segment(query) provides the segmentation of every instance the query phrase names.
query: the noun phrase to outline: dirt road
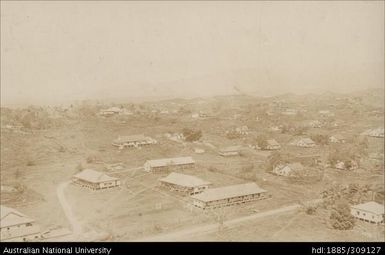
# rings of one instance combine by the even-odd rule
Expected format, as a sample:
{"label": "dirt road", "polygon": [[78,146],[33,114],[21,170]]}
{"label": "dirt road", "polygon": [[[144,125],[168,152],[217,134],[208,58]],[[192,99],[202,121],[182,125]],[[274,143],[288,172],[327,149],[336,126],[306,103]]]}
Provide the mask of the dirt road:
{"label": "dirt road", "polygon": [[[186,229],[170,233],[162,234],[137,240],[134,241],[175,241],[173,240],[185,241],[189,240],[189,236],[196,234],[200,234],[199,235],[212,232],[218,230],[220,224],[216,223],[212,223],[210,224],[204,225],[193,228]],[[276,209],[254,214],[249,216],[242,217],[226,221],[223,223],[223,227],[232,227],[236,225],[247,221],[279,214],[281,213],[293,211],[302,207],[298,204],[287,206]]]}
{"label": "dirt road", "polygon": [[80,235],[82,232],[82,228],[80,223],[76,218],[72,211],[71,207],[66,198],[64,192],[67,186],[69,185],[70,181],[66,181],[58,185],[57,190],[57,196],[65,214],[71,226],[73,233],[73,235]]}

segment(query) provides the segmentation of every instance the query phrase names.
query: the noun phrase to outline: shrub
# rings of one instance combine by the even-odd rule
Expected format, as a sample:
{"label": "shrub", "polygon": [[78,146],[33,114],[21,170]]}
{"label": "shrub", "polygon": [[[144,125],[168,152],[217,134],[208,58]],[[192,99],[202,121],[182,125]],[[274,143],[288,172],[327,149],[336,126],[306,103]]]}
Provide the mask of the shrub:
{"label": "shrub", "polygon": [[346,201],[340,200],[335,205],[332,209],[332,211],[330,217],[330,221],[331,225],[334,229],[343,230],[348,230],[353,228],[354,226],[354,218],[351,214],[349,205]]}
{"label": "shrub", "polygon": [[329,139],[327,135],[317,134],[316,135],[312,135],[310,138],[318,144],[323,145],[327,145],[329,143]]}
{"label": "shrub", "polygon": [[95,156],[88,156],[86,160],[86,162],[90,164],[91,163],[95,162],[96,159]]}
{"label": "shrub", "polygon": [[215,167],[211,166],[208,168],[208,171],[213,172],[217,172],[217,169]]}
{"label": "shrub", "polygon": [[82,163],[79,163],[76,168],[76,170],[80,171],[79,172],[85,169]]}
{"label": "shrub", "polygon": [[195,130],[187,128],[184,128],[182,131],[183,136],[184,136],[186,141],[189,142],[198,141],[202,136],[202,131],[200,130]]}
{"label": "shrub", "polygon": [[267,140],[268,140],[266,136],[262,135],[260,136],[258,136],[256,140],[258,147],[260,147],[262,149],[266,149],[266,148],[268,144],[267,145]]}
{"label": "shrub", "polygon": [[35,161],[31,160],[28,160],[26,164],[28,166],[35,166],[36,165]]}
{"label": "shrub", "polygon": [[239,132],[234,131],[230,131],[226,133],[226,138],[231,139],[237,139],[241,137],[241,134],[237,133]]}
{"label": "shrub", "polygon": [[309,206],[305,208],[305,213],[309,215],[313,215],[316,211],[317,208],[313,206]]}

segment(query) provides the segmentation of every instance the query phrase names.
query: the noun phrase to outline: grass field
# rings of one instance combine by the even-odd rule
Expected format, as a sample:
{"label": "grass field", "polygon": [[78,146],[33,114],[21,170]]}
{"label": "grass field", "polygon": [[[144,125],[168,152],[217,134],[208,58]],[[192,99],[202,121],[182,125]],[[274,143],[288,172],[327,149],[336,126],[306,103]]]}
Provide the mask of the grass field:
{"label": "grass field", "polygon": [[[246,148],[252,135],[243,138],[231,140],[224,137],[225,131],[231,128],[244,125],[248,120],[228,120],[219,117],[217,121],[205,120],[192,120],[186,116],[178,118],[172,116],[150,119],[140,116],[130,116],[122,118],[93,118],[69,120],[66,125],[24,134],[12,132],[1,133],[1,185],[19,187],[16,191],[1,194],[1,203],[17,209],[37,220],[43,229],[55,226],[70,227],[57,198],[56,191],[59,184],[70,179],[72,175],[85,168],[90,168],[105,172],[104,163],[123,163],[127,169],[123,172],[111,174],[121,179],[122,187],[105,191],[95,192],[72,185],[66,189],[65,194],[76,216],[86,229],[101,231],[111,234],[114,241],[131,240],[151,235],[178,230],[209,222],[215,222],[215,214],[206,213],[189,207],[187,198],[158,187],[158,179],[165,175],[148,174],[137,168],[142,167],[146,160],[169,157],[192,156],[196,162],[195,169],[180,171],[186,174],[194,175],[210,182],[216,187],[244,183],[254,181],[272,195],[271,199],[226,209],[226,220],[253,214],[255,210],[266,211],[297,203],[319,198],[321,192],[335,183],[348,184],[352,183],[380,185],[384,186],[383,173],[379,175],[369,170],[365,171],[361,169],[353,172],[324,169],[323,179],[314,183],[292,182],[288,178],[272,175],[266,172],[265,163],[271,152]],[[207,240],[298,241],[373,240],[377,240],[377,229],[368,224],[360,223],[351,231],[338,231],[326,227],[322,213],[312,216],[301,213],[280,215],[265,218],[214,234],[195,236],[193,240]],[[120,151],[110,143],[119,135],[145,134],[158,140],[158,144],[139,149],[126,149]],[[311,149],[304,149],[286,145],[293,137],[287,134],[272,134],[282,146],[281,151],[301,155],[319,154],[325,159],[329,148],[321,145]],[[180,143],[171,141],[163,135],[167,132],[181,132],[184,126],[203,130],[203,136],[198,143]],[[231,145],[243,145],[245,148],[239,157],[222,157],[218,155],[217,149]],[[380,126],[381,119],[370,118],[370,123],[361,122],[345,131],[352,135],[360,132],[370,126]],[[250,134],[262,134],[271,122],[251,122]],[[369,139],[369,151],[383,152],[383,139]],[[195,147],[205,148],[205,154],[194,154]],[[97,160],[86,160],[93,157]]]}

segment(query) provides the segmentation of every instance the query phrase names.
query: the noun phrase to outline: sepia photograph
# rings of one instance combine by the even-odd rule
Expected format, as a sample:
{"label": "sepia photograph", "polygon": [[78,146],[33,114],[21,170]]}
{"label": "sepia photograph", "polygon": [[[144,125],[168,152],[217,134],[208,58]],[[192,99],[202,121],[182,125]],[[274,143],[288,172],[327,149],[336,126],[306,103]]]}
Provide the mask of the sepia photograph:
{"label": "sepia photograph", "polygon": [[[1,243],[106,242],[251,242],[384,242],[384,1],[13,1],[1,0]],[[71,250],[36,250],[39,254],[90,253],[90,249],[76,247]],[[104,248],[96,248],[98,254],[111,254]],[[31,247],[23,253],[36,254]],[[19,251],[1,250],[5,254]]]}

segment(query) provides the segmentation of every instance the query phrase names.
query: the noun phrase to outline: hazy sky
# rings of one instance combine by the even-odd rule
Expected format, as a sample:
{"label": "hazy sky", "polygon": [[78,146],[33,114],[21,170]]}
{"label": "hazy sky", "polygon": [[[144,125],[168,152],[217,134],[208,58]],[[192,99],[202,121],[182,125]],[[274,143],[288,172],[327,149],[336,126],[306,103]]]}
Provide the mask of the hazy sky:
{"label": "hazy sky", "polygon": [[315,92],[333,90],[342,92],[370,87],[384,87],[384,1],[357,2],[290,2],[286,1],[272,2],[92,2],[41,2],[1,1],[1,104],[48,102],[88,98],[148,96],[171,94],[177,96],[188,94],[207,95],[232,93],[233,85],[247,92]]}

